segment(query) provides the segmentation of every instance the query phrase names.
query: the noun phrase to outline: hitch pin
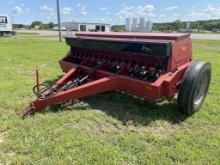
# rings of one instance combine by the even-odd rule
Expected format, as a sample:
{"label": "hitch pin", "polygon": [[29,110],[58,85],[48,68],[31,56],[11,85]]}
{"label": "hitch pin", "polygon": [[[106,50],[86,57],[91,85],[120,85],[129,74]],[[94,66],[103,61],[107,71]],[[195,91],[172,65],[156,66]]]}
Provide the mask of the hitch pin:
{"label": "hitch pin", "polygon": [[39,69],[37,67],[36,72],[36,82],[37,88],[37,92],[40,93],[40,86],[39,88],[40,83],[39,80],[40,82],[39,77]]}

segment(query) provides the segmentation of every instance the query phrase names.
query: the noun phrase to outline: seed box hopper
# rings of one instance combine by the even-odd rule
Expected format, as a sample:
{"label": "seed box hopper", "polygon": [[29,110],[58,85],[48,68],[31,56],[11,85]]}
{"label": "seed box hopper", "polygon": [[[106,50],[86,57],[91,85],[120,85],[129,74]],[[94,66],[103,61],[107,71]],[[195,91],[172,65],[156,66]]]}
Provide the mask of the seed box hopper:
{"label": "seed box hopper", "polygon": [[189,34],[175,34],[153,33],[76,33],[76,37],[66,37],[66,43],[71,47],[66,56],[60,62],[60,66],[65,73],[61,79],[53,85],[49,86],[45,84],[40,84],[37,71],[37,84],[34,88],[34,92],[37,97],[23,113],[23,116],[37,112],[42,112],[48,106],[62,103],[69,100],[77,99],[105,92],[114,90],[127,92],[142,98],[153,100],[159,100],[171,98],[178,92],[177,105],[177,109],[190,115],[199,110],[204,100],[208,90],[211,76],[211,67],[209,63],[196,61],[192,62],[192,42]]}

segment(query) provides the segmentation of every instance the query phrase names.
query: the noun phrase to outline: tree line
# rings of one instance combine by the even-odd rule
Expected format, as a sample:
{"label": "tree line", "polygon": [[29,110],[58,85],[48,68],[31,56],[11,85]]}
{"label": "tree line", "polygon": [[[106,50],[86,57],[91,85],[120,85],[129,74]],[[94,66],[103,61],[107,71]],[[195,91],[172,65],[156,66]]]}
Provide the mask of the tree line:
{"label": "tree line", "polygon": [[158,30],[162,31],[167,30],[175,30],[184,29],[188,28],[187,25],[188,24],[189,24],[189,28],[191,29],[205,30],[212,31],[215,29],[220,29],[220,19],[218,20],[214,20],[198,21],[186,22],[182,22],[179,20],[174,21],[176,22],[166,23],[154,23],[154,30]]}
{"label": "tree line", "polygon": [[32,29],[38,27],[40,29],[46,30],[50,30],[59,25],[52,23],[54,22],[44,23],[40,21],[33,21],[30,25],[16,24],[13,25],[15,29],[16,28],[21,28]]}
{"label": "tree line", "polygon": [[[200,21],[184,22],[183,22],[179,20],[173,21],[175,22],[163,23],[154,23],[153,25],[153,29],[157,31],[167,31],[169,30],[176,31],[180,29],[186,29],[188,23],[190,24],[190,28],[193,29],[197,29],[201,31],[204,30],[213,31],[219,29],[220,29],[220,19],[216,20],[212,20]],[[125,26],[123,25],[114,25],[113,27],[112,25],[112,30],[116,32],[121,32],[125,31]]]}

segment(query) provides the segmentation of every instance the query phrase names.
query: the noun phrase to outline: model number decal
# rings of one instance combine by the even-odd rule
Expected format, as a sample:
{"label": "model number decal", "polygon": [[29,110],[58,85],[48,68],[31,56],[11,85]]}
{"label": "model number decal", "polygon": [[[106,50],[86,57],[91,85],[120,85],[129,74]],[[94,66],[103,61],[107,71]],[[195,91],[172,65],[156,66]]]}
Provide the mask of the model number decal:
{"label": "model number decal", "polygon": [[152,54],[153,50],[152,49],[145,46],[144,47],[143,45],[142,50],[145,54]]}

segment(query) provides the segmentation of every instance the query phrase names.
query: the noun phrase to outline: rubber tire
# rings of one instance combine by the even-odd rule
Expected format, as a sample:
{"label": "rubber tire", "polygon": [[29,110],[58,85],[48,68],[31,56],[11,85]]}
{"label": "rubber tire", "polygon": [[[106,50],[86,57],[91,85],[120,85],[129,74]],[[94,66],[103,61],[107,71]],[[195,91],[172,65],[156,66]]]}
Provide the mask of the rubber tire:
{"label": "rubber tire", "polygon": [[[177,109],[184,113],[191,116],[191,115],[200,110],[201,107],[208,92],[209,87],[211,78],[211,66],[209,63],[199,61],[193,62],[187,69],[185,73],[181,84],[179,89],[177,101]],[[208,78],[205,81],[203,88],[203,90],[199,87],[201,87],[201,80],[202,82],[204,78]],[[199,90],[197,89],[201,89],[202,96],[200,97],[198,95],[196,96],[196,94]],[[195,96],[196,98],[198,97],[197,96],[202,99],[199,99],[198,105],[197,103],[196,105]]]}

